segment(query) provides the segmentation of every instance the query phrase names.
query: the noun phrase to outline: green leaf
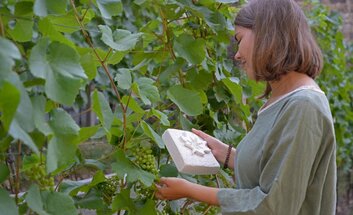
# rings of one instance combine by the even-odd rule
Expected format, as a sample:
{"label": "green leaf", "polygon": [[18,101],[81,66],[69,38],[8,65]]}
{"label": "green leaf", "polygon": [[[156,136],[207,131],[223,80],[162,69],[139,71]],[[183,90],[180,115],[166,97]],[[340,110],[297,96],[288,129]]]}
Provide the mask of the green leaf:
{"label": "green leaf", "polygon": [[124,210],[129,211],[129,214],[140,215],[146,215],[144,214],[153,215],[157,215],[156,209],[156,205],[152,199],[148,199],[145,204],[141,206],[137,202],[136,204],[130,196],[130,190],[128,189],[123,189],[125,190],[121,190],[121,192],[117,194],[113,200],[112,205],[112,209],[115,211],[120,210]]}
{"label": "green leaf", "polygon": [[144,112],[145,112],[135,100],[133,97],[129,98],[128,96],[125,96],[122,98],[122,102],[125,106],[128,105],[128,108],[134,111],[134,112],[144,114]]}
{"label": "green leaf", "polygon": [[167,95],[169,99],[170,99],[179,107],[181,111],[190,116],[196,116],[202,113],[203,109],[202,105],[201,98],[198,92],[183,88],[182,86],[178,85],[172,87],[167,91]]}
{"label": "green leaf", "polygon": [[[9,133],[13,138],[21,140],[36,153],[40,153],[39,152],[36,146],[33,142],[31,138],[27,133],[33,131],[34,127],[33,116],[32,114],[33,110],[31,102],[26,89],[24,88],[22,83],[17,73],[11,72],[3,76],[3,79],[0,79],[0,86],[6,81],[16,87],[16,89],[20,91],[20,97],[19,104],[17,107],[15,115],[12,120],[9,130]],[[5,40],[4,46],[5,44],[5,51],[9,44]],[[9,53],[10,56],[16,53]],[[2,41],[4,41],[0,40],[0,45]],[[5,118],[7,119],[7,115]],[[1,64],[0,69],[1,71]],[[16,102],[16,98],[15,99]]]}
{"label": "green leaf", "polygon": [[173,165],[169,164],[165,164],[160,167],[160,175],[163,177],[176,177],[178,176],[178,172],[177,168]]}
{"label": "green leaf", "polygon": [[45,119],[46,114],[45,112],[46,98],[43,96],[36,96],[31,98],[34,112],[33,111],[34,122],[37,129],[43,133],[43,134],[48,135],[52,132],[46,120]]}
{"label": "green leaf", "polygon": [[118,83],[118,87],[119,87],[126,90],[131,88],[132,80],[131,71],[128,69],[124,68],[120,68],[118,71],[117,76],[116,74],[115,81],[119,82]]}
{"label": "green leaf", "polygon": [[92,189],[82,198],[78,199],[75,200],[75,204],[81,208],[96,210],[100,210],[99,209],[103,210],[107,209],[107,206],[102,198],[100,193],[97,192],[100,192]]}
{"label": "green leaf", "polygon": [[40,215],[49,215],[44,209],[44,203],[43,203],[39,187],[35,184],[33,184],[29,189],[25,199],[27,203],[29,208],[35,212]]}
{"label": "green leaf", "polygon": [[111,19],[113,15],[114,16],[121,14],[123,10],[123,6],[121,0],[97,0],[98,7],[103,17],[107,19]]}
{"label": "green leaf", "polygon": [[127,182],[134,182],[139,180],[142,183],[146,186],[149,187],[151,186],[155,178],[156,177],[152,174],[143,170],[138,167],[127,158],[126,158],[125,154],[122,150],[118,150],[116,154],[116,162],[112,164],[112,171],[116,173],[118,177],[122,179],[126,177]]}
{"label": "green leaf", "polygon": [[89,80],[93,80],[96,77],[97,73],[97,69],[98,65],[96,63],[96,57],[91,54],[93,53],[89,52],[81,56],[80,61],[83,68]]}
{"label": "green leaf", "polygon": [[4,182],[6,180],[10,173],[9,169],[8,169],[7,165],[3,164],[5,163],[0,163],[0,184]]}
{"label": "green leaf", "polygon": [[204,60],[206,56],[205,47],[205,42],[202,38],[194,39],[191,35],[185,34],[183,34],[176,38],[176,39],[174,43],[174,49],[178,54],[181,57],[187,60],[189,63],[194,64],[199,64]]}
{"label": "green leaf", "polygon": [[112,202],[112,208],[114,211],[121,210],[125,210],[129,211],[129,214],[136,214],[137,209],[136,208],[135,204],[130,196],[130,189],[123,189],[115,196]]}
{"label": "green leaf", "polygon": [[191,84],[192,88],[197,90],[199,89],[206,90],[212,82],[213,80],[213,76],[210,72],[203,70],[198,71],[197,69],[193,69],[187,72],[187,80],[189,80]]}
{"label": "green leaf", "polygon": [[[68,13],[61,15],[51,15],[47,17],[53,25],[56,30],[60,32],[65,33],[71,34],[75,32],[80,30],[80,24],[77,22],[74,10],[70,10]],[[94,17],[94,13],[91,8],[86,11],[84,8],[81,12],[85,14],[84,19],[79,21],[83,22],[81,23],[84,25],[90,22],[90,20]]]}
{"label": "green leaf", "polygon": [[128,53],[126,52],[113,51],[113,54],[110,55],[107,60],[107,64],[110,64],[115,65],[119,63],[125,56]]}
{"label": "green leaf", "polygon": [[11,198],[8,193],[4,189],[0,188],[0,215],[18,215],[18,209],[15,203],[14,199]]}
{"label": "green leaf", "polygon": [[87,78],[84,71],[79,62],[79,56],[75,50],[68,46],[57,42],[49,43],[49,39],[42,39],[33,47],[29,61],[31,73],[36,77],[41,78],[46,80],[45,87],[45,92],[49,98],[57,102],[67,105],[72,105],[79,91],[82,81]]}
{"label": "green leaf", "polygon": [[47,16],[46,18],[39,20],[38,25],[39,31],[41,32],[43,37],[47,37],[51,39],[53,41],[57,41],[67,45],[73,48],[75,48],[75,44],[70,40],[66,38],[63,34],[58,31],[52,22]]}
{"label": "green leaf", "polygon": [[33,113],[33,109],[31,101],[27,91],[24,87],[21,81],[19,76],[15,73],[12,73],[8,78],[7,80],[15,86],[20,92],[21,96],[20,100],[15,117],[15,119],[23,130],[27,132],[29,132],[33,131],[34,127]]}
{"label": "green leaf", "polygon": [[63,14],[66,12],[67,0],[55,0],[57,1],[49,0],[35,0],[34,7],[33,9],[35,14],[42,17],[46,16],[49,14],[54,14],[58,15]]}
{"label": "green leaf", "polygon": [[54,135],[50,141],[49,140],[47,155],[47,172],[49,173],[54,171],[59,168],[67,165],[73,162],[77,148],[77,143],[76,141],[79,134],[80,127],[76,123],[71,117],[68,113],[61,109],[57,109],[52,112],[52,117],[49,122],[49,126],[54,133]]}
{"label": "green leaf", "polygon": [[66,139],[71,139],[74,137],[78,136],[80,128],[68,113],[62,109],[58,109],[54,110],[51,114],[51,118],[49,122],[50,127],[53,131],[55,136],[65,140]]}
{"label": "green leaf", "polygon": [[32,39],[34,21],[23,20],[17,19],[16,22],[14,29],[13,29],[8,32],[14,40],[18,41],[19,42],[24,42],[31,41]]}
{"label": "green leaf", "polygon": [[31,9],[33,7],[33,3],[31,2],[27,2],[23,1],[25,2],[20,2],[16,3],[15,8],[15,16],[20,17],[22,18],[16,18],[16,22],[14,27],[13,29],[9,29],[8,33],[10,34],[13,39],[19,42],[24,42],[31,41],[32,39],[34,21],[33,23],[32,18],[33,13]]}
{"label": "green leaf", "polygon": [[13,119],[16,113],[16,111],[20,101],[20,93],[18,89],[13,85],[5,81],[2,85],[0,81],[0,114],[1,112],[0,118],[2,123],[3,123],[5,130],[8,130]]}
{"label": "green leaf", "polygon": [[104,94],[95,90],[92,95],[93,107],[93,111],[95,112],[106,131],[109,131],[111,127],[114,117],[113,113],[106,98],[105,98]]}
{"label": "green leaf", "polygon": [[91,182],[74,181],[70,181],[68,180],[63,182],[63,183],[60,187],[61,192],[68,194],[69,194],[72,196],[78,195],[77,194],[78,192],[82,192],[87,193],[90,189],[94,187],[100,183],[104,182],[106,179],[104,174],[103,171],[100,170],[99,169],[93,177]]}
{"label": "green leaf", "polygon": [[74,202],[72,198],[65,194],[57,192],[42,191],[41,193],[43,204],[44,202],[44,207],[46,212],[51,215],[64,215],[62,214],[69,215],[75,215],[79,214],[74,204]]}
{"label": "green leaf", "polygon": [[33,141],[31,137],[28,134],[19,124],[17,120],[14,120],[11,125],[10,128],[9,132],[13,138],[21,140],[26,145],[34,152],[37,154],[39,154],[39,151],[36,145]]}
{"label": "green leaf", "polygon": [[226,86],[234,97],[236,102],[241,103],[242,103],[242,88],[239,84],[239,80],[237,80],[230,78],[224,78],[226,79],[222,79],[222,81]]}
{"label": "green leaf", "polygon": [[151,138],[156,143],[159,147],[160,148],[165,148],[164,143],[161,137],[144,121],[141,121],[141,127],[143,128],[144,134]]}
{"label": "green leaf", "polygon": [[152,109],[152,114],[158,118],[159,120],[160,118],[161,123],[166,126],[170,126],[170,123],[168,119],[168,116],[162,112],[158,110],[154,109]]}
{"label": "green leaf", "polygon": [[158,89],[155,85],[154,87],[155,80],[154,82],[152,79],[144,77],[140,77],[135,83],[137,84],[137,92],[134,93],[136,93],[140,96],[141,100],[147,105],[151,105],[152,103],[160,101],[160,97]]}
{"label": "green leaf", "polygon": [[84,166],[92,168],[99,170],[104,170],[105,168],[105,164],[99,161],[100,160],[90,159],[85,159],[84,162]]}
{"label": "green leaf", "polygon": [[153,215],[157,215],[156,206],[155,202],[151,199],[147,199],[146,203],[141,207],[138,207],[137,209],[137,213],[135,214],[140,215],[146,215],[144,214]]}
{"label": "green leaf", "polygon": [[112,31],[108,26],[103,25],[99,25],[98,27],[102,33],[102,37],[101,38],[104,43],[113,49],[119,51],[125,51],[133,49],[135,46],[140,37],[141,37],[142,33],[136,33],[134,34],[129,31],[121,29],[116,29],[113,34]]}
{"label": "green leaf", "polygon": [[14,60],[17,59],[21,59],[21,55],[18,49],[13,43],[8,40],[1,37],[0,38],[0,48],[1,46],[0,53],[0,81],[6,78],[8,74],[12,72],[12,67],[13,67],[15,63]]}
{"label": "green leaf", "polygon": [[93,126],[91,127],[81,127],[81,129],[80,129],[78,138],[74,141],[77,143],[81,143],[84,142],[94,135],[94,133],[95,135],[100,127],[98,126]]}

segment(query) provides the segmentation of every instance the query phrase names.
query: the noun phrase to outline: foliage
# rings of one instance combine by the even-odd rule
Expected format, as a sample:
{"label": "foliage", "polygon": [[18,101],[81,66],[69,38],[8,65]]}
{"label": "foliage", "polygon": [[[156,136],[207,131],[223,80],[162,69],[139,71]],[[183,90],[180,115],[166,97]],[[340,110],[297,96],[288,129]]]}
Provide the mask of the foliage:
{"label": "foliage", "polygon": [[353,114],[352,110],[353,106],[352,100],[353,96],[353,86],[351,83],[353,76],[352,72],[353,68],[352,66],[353,60],[349,53],[352,53],[352,45],[346,44],[345,45],[343,33],[339,30],[342,25],[342,17],[336,12],[331,11],[326,7],[316,2],[317,3],[312,2],[306,6],[310,8],[308,15],[311,24],[324,55],[324,69],[318,80],[321,88],[326,92],[331,108],[332,113],[334,117],[334,122],[336,134],[337,146],[337,164],[345,171],[350,171],[353,167]]}
{"label": "foliage", "polygon": [[[24,214],[31,211],[38,214],[77,214],[79,208],[94,210],[99,214],[110,214],[125,211],[135,214],[217,213],[218,209],[186,200],[166,202],[153,199],[154,181],[163,176],[178,176],[205,185],[225,187],[232,186],[230,174],[223,170],[215,176],[191,176],[179,174],[170,159],[160,135],[168,127],[184,129],[199,128],[230,144],[236,145],[251,127],[256,117],[256,111],[263,103],[255,98],[261,94],[264,86],[249,80],[235,67],[232,58],[235,48],[231,42],[233,31],[232,21],[239,7],[237,0],[136,0],[132,2],[126,0],[5,0],[0,3],[0,180],[0,208],[15,214]],[[326,57],[325,72],[319,82],[328,94],[336,120],[337,137],[342,165],[347,161],[348,153],[352,148],[351,139],[350,92],[348,73],[345,66],[342,38],[338,32],[339,20],[320,5],[314,5],[309,14]],[[114,150],[101,159],[91,161],[84,158],[78,146],[90,138],[102,140],[114,146]],[[94,167],[92,180],[87,183],[63,180],[74,173],[77,168]],[[79,125],[73,118],[79,111],[88,112],[93,111],[98,120],[94,125]],[[146,161],[138,158],[140,149],[147,150]],[[116,176],[109,178],[102,173],[112,169]],[[35,182],[29,187],[21,182],[27,178]],[[100,161],[114,159],[113,163],[103,166]],[[5,188],[14,194],[15,200],[11,198]],[[49,186],[54,178],[56,187]],[[25,191],[23,196],[17,195],[21,190]],[[33,167],[40,175],[30,171]]]}

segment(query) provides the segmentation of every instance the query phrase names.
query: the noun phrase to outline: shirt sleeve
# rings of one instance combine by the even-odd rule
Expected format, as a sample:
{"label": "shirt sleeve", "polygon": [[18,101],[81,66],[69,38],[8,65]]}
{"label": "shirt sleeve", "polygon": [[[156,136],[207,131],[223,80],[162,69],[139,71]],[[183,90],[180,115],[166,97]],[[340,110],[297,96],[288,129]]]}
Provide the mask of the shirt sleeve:
{"label": "shirt sleeve", "polygon": [[298,101],[290,101],[279,113],[270,133],[264,141],[264,145],[262,149],[262,155],[260,163],[260,176],[258,186],[251,189],[221,189],[217,194],[223,214],[227,215],[232,214],[242,214],[246,215],[255,214],[279,214],[294,215],[298,214],[305,197],[312,172],[315,160],[318,159],[317,153],[322,144],[325,133],[325,123],[327,124],[329,120],[309,101],[296,100]]}

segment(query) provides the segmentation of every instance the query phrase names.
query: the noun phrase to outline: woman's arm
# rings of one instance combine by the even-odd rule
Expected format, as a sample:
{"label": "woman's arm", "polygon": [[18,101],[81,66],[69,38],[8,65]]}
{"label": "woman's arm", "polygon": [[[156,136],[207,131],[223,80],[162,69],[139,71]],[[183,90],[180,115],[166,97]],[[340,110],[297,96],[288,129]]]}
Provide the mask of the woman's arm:
{"label": "woman's arm", "polygon": [[160,199],[167,200],[172,200],[182,198],[188,198],[192,199],[196,201],[202,202],[213,205],[220,205],[217,198],[217,194],[219,190],[218,188],[209,187],[201,185],[196,184],[180,178],[161,178],[159,184],[157,184],[157,188],[156,197]]}

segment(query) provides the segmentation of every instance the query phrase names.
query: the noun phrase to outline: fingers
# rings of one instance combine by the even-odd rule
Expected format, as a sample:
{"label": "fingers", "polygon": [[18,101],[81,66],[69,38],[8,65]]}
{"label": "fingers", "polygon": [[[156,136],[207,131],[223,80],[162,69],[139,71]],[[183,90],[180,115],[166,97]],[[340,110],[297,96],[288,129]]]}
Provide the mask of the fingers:
{"label": "fingers", "polygon": [[166,196],[165,198],[165,194],[167,187],[167,183],[168,179],[166,178],[160,178],[160,180],[158,184],[155,184],[155,185],[157,189],[155,193],[155,197],[161,200],[167,200]]}
{"label": "fingers", "polygon": [[155,197],[161,200],[165,200],[165,198],[159,190],[155,193]]}
{"label": "fingers", "polygon": [[200,130],[199,130],[192,128],[192,132],[197,135],[201,137],[203,139],[204,139],[208,138],[213,137],[209,135]]}

